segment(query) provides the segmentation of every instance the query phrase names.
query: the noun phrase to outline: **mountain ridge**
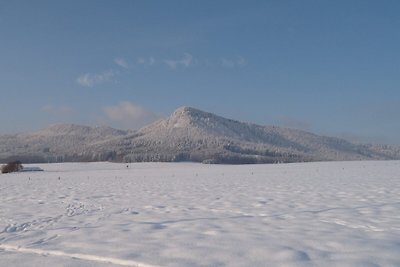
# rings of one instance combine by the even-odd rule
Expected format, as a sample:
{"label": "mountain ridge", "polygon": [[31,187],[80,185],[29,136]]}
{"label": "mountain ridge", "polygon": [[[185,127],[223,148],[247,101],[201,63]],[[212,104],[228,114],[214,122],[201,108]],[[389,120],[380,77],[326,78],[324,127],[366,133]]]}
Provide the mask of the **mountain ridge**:
{"label": "mountain ridge", "polygon": [[177,109],[168,117],[152,123],[136,131],[128,130],[120,130],[105,126],[93,127],[74,124],[56,124],[34,132],[0,136],[0,162],[16,158],[23,158],[27,161],[38,162],[71,161],[97,161],[106,160],[132,162],[149,161],[189,161],[209,163],[262,163],[339,160],[386,159],[400,159],[400,147],[384,145],[357,144],[340,138],[321,136],[308,132],[300,130],[274,126],[266,126],[230,119],[198,109],[184,106]]}

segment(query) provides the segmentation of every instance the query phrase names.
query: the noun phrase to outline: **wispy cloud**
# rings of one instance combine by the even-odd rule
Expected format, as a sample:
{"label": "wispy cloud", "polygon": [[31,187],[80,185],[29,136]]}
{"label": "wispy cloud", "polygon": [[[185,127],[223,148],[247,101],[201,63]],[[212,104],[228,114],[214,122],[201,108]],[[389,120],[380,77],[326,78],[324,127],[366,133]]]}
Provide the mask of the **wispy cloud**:
{"label": "wispy cloud", "polygon": [[247,63],[247,61],[244,57],[240,56],[236,57],[238,58],[232,59],[222,58],[221,61],[221,65],[226,68],[230,68],[241,67],[245,66]]}
{"label": "wispy cloud", "polygon": [[124,58],[115,58],[114,61],[114,63],[123,68],[129,68],[129,66],[127,62]]}
{"label": "wispy cloud", "polygon": [[73,122],[77,122],[82,118],[82,114],[79,114],[78,110],[66,105],[52,104],[46,104],[41,107],[40,110],[42,112],[41,116],[41,120],[36,121],[36,123],[44,125],[46,125],[54,123],[63,123],[63,122],[67,123]]}
{"label": "wispy cloud", "polygon": [[[358,143],[377,144],[395,144],[394,140],[392,140],[388,137],[383,135],[366,135],[350,133],[340,133],[335,135],[338,137],[347,140],[351,142]],[[332,135],[332,133],[328,133],[328,135]]]}
{"label": "wispy cloud", "polygon": [[172,69],[176,69],[180,66],[186,68],[192,65],[193,61],[193,57],[192,55],[188,53],[184,53],[184,55],[182,59],[176,60],[164,60],[164,62],[168,67]]}
{"label": "wispy cloud", "polygon": [[143,57],[138,58],[137,63],[137,64],[147,66],[151,66],[155,64],[155,58],[151,56],[152,57],[147,58],[143,58]]}
{"label": "wispy cloud", "polygon": [[77,78],[76,82],[80,85],[86,87],[92,87],[96,85],[104,83],[112,80],[112,79],[115,75],[115,71],[111,70],[109,70],[99,74],[95,74],[87,73],[82,75]]}
{"label": "wispy cloud", "polygon": [[312,125],[310,122],[292,117],[283,115],[281,115],[276,119],[276,123],[281,126],[291,128],[303,130],[308,131],[312,130]]}
{"label": "wispy cloud", "polygon": [[56,106],[49,104],[45,105],[41,108],[41,111],[55,115],[70,115],[76,112],[75,111],[73,108],[66,106]]}
{"label": "wispy cloud", "polygon": [[106,120],[107,121],[116,126],[131,129],[137,129],[146,125],[160,118],[160,116],[152,112],[147,110],[140,106],[131,102],[125,101],[116,105],[103,108],[103,110]]}

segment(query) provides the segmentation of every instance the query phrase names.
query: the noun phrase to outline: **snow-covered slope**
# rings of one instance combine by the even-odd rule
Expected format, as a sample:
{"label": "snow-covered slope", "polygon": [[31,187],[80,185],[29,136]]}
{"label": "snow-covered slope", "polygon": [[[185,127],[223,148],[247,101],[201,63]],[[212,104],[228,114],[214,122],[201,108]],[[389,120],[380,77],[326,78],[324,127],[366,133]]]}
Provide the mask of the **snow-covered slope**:
{"label": "snow-covered slope", "polygon": [[258,163],[339,160],[384,159],[400,159],[400,148],[391,146],[355,144],[342,139],[320,136],[304,131],[273,126],[263,126],[224,118],[211,113],[188,107],[180,107],[170,117],[156,122],[135,132],[118,130],[106,127],[91,127],[75,125],[54,125],[42,130],[32,133],[4,136],[0,136],[0,161],[13,156],[24,157],[30,161],[94,161],[98,160],[135,161],[189,161],[215,163]]}
{"label": "snow-covered slope", "polygon": [[[120,149],[127,159],[135,161],[146,160],[152,160],[156,161],[163,160],[169,161],[180,160],[203,161],[221,163],[242,163],[310,161],[315,160],[348,160],[371,159],[399,159],[399,149],[387,146],[385,150],[375,146],[355,144],[342,139],[320,136],[303,131],[273,126],[263,126],[224,118],[214,114],[188,107],[183,107],[178,109],[168,118],[154,123],[138,131],[135,135],[128,137],[121,143]],[[129,151],[134,152],[129,155]]]}

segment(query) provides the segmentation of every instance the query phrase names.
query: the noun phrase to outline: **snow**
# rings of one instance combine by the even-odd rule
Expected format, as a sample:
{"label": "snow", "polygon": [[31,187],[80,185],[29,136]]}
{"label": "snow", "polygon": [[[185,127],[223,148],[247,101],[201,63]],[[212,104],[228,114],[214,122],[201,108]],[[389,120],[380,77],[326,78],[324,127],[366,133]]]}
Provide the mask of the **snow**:
{"label": "snow", "polygon": [[143,163],[129,164],[93,163],[34,164],[46,170],[42,172],[4,174],[0,176],[0,266],[225,266],[400,266],[400,165],[400,161],[361,161],[357,162],[334,162],[233,166],[184,163]]}

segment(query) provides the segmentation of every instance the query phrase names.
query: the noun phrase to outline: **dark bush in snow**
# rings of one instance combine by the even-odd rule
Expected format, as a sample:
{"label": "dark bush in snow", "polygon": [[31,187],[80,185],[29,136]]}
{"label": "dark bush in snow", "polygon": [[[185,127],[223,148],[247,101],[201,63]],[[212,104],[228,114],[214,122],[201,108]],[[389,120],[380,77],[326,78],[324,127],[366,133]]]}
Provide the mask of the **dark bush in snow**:
{"label": "dark bush in snow", "polygon": [[6,173],[17,172],[23,169],[23,167],[20,161],[14,161],[9,163],[5,165],[4,164],[1,168],[1,172],[3,173]]}

